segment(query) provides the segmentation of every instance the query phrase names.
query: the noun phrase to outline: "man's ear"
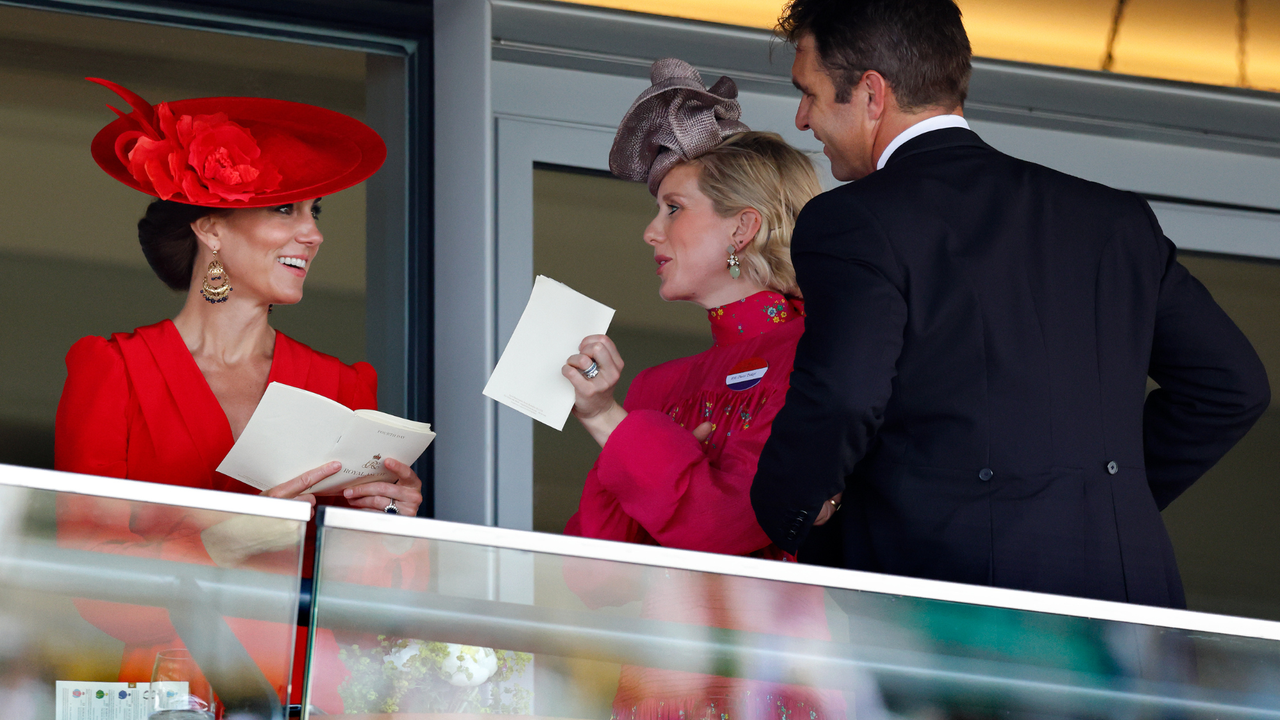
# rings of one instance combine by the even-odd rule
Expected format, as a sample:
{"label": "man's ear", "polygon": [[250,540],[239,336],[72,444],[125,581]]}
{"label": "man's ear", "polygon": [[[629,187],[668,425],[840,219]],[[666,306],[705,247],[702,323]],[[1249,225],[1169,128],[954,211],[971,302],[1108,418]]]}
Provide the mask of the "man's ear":
{"label": "man's ear", "polygon": [[198,241],[211,251],[219,250],[222,242],[221,233],[223,229],[220,219],[217,215],[210,214],[199,218],[191,223],[191,228]]}
{"label": "man's ear", "polygon": [[878,121],[883,118],[887,109],[896,106],[888,83],[882,75],[876,71],[871,70],[864,73],[860,81],[867,93],[866,108],[869,119]]}
{"label": "man's ear", "polygon": [[758,233],[763,223],[761,214],[754,208],[748,207],[738,213],[736,225],[732,237],[734,247],[739,250],[752,242]]}

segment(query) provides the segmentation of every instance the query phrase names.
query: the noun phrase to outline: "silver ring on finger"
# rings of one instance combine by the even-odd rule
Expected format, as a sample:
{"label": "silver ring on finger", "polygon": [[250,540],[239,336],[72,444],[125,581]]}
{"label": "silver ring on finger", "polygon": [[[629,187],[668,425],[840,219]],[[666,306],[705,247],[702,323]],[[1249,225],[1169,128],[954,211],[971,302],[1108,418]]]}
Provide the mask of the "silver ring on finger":
{"label": "silver ring on finger", "polygon": [[585,370],[580,371],[585,378],[589,380],[593,379],[598,376],[600,371],[597,363],[593,360],[592,364]]}
{"label": "silver ring on finger", "polygon": [[388,504],[384,507],[383,512],[387,514],[395,515],[399,515],[399,509],[394,499],[391,499]]}

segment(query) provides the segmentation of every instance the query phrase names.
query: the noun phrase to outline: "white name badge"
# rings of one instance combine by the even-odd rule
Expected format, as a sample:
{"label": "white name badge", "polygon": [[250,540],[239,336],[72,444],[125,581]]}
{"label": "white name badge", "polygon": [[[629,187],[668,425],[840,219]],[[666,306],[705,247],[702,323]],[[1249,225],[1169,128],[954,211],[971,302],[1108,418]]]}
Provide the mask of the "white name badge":
{"label": "white name badge", "polygon": [[761,358],[750,358],[737,364],[732,368],[726,378],[726,384],[731,390],[742,391],[753,387],[758,384],[768,371],[768,363]]}

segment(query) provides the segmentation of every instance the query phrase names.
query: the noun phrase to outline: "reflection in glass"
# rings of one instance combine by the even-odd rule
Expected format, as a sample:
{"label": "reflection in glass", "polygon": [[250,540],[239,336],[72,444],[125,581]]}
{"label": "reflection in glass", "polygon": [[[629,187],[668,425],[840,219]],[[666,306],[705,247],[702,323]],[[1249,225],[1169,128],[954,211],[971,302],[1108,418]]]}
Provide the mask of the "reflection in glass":
{"label": "reflection in glass", "polygon": [[[188,650],[196,669],[187,668],[180,679],[195,683],[203,678],[229,712],[248,712],[254,717],[269,717],[287,691],[293,656],[305,522],[292,520],[4,485],[7,477],[21,478],[16,467],[0,467],[0,717],[54,717],[54,682],[99,683],[116,682],[127,667],[138,666],[137,680],[171,679],[156,658],[161,652]],[[234,569],[215,567],[199,544],[201,530],[220,523],[233,523],[249,532],[285,534],[293,539],[271,556]],[[57,480],[91,487],[107,482],[100,478],[59,474]],[[204,494],[187,490],[192,499]]]}
{"label": "reflection in glass", "polygon": [[215,704],[211,687],[189,652],[184,649],[172,649],[157,653],[149,687],[152,709],[149,720],[213,720],[215,713]]}
{"label": "reflection in glass", "polygon": [[[322,539],[315,623],[342,637],[429,638],[435,643],[512,650],[533,655],[532,711],[538,716],[732,720],[751,717],[802,718],[1280,718],[1280,641],[1264,639],[794,583],[736,575],[747,570],[768,574],[773,566],[752,559],[721,559],[733,572],[710,572],[572,556],[578,547],[633,558],[652,558],[651,549],[492,530],[505,547],[385,536],[408,545],[400,563],[428,576],[425,590],[380,586],[330,571],[330,564],[376,534],[325,526]],[[453,532],[447,524],[418,521],[403,530],[446,537]],[[659,557],[703,560],[704,555],[659,551]],[[509,549],[522,544],[554,548],[557,554]],[[1253,626],[1280,638],[1280,630],[1265,622]],[[1196,621],[1211,627],[1219,620],[1201,615]]]}
{"label": "reflection in glass", "polygon": [[[688,637],[714,643],[714,629],[772,633],[794,638],[830,640],[822,587],[780,584],[753,578],[712,575],[675,569],[658,569],[565,557],[563,569],[565,582],[588,608],[623,605],[638,600],[641,604],[640,618],[690,625]],[[755,681],[744,668],[718,667],[708,655],[701,666],[678,670],[626,664],[621,669],[617,692],[612,703],[612,716],[632,720],[660,720],[666,717],[730,717],[750,720],[796,718],[843,718],[843,700],[838,692],[825,692],[802,684],[790,684],[781,676]]]}

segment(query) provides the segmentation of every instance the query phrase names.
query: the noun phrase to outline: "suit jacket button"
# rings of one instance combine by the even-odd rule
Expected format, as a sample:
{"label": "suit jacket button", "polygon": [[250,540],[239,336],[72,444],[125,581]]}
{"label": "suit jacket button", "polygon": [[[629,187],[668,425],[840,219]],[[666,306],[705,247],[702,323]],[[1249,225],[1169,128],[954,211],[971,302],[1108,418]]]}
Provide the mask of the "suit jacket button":
{"label": "suit jacket button", "polygon": [[1107,472],[1111,475],[1114,475],[1118,473],[1119,467],[1115,461],[1111,461],[1107,463],[1106,468]]}
{"label": "suit jacket button", "polygon": [[793,540],[797,537],[798,533],[797,529],[793,529],[788,532],[786,536],[788,540]]}
{"label": "suit jacket button", "polygon": [[981,481],[986,482],[991,480],[994,475],[993,471],[989,468],[984,468],[979,471],[978,476]]}

